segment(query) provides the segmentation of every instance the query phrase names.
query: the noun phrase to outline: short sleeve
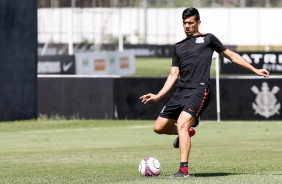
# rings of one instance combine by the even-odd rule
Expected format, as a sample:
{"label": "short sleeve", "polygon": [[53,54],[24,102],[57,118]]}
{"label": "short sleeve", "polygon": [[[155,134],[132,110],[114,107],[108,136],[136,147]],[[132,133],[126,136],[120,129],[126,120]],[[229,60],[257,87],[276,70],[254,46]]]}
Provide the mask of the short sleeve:
{"label": "short sleeve", "polygon": [[212,34],[209,34],[210,44],[211,48],[217,52],[218,53],[220,53],[226,50],[227,49],[220,41],[217,37]]}
{"label": "short sleeve", "polygon": [[173,47],[173,51],[172,55],[173,53],[172,60],[172,66],[177,66],[178,68],[179,62],[179,58],[176,51],[176,45],[174,45]]}

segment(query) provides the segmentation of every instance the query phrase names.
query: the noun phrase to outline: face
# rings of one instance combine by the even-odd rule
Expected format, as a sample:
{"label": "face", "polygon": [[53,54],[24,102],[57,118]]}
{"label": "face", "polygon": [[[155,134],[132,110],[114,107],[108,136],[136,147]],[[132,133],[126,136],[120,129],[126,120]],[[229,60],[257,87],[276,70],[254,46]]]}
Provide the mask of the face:
{"label": "face", "polygon": [[196,35],[200,32],[199,31],[200,20],[198,21],[196,21],[194,16],[190,16],[192,17],[185,18],[183,21],[183,25],[184,31],[187,37],[191,36]]}

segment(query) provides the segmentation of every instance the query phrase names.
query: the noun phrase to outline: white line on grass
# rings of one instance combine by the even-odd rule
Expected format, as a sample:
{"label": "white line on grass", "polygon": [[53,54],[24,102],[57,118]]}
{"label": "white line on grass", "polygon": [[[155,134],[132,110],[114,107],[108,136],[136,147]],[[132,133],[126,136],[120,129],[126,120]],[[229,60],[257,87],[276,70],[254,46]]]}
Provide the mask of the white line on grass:
{"label": "white line on grass", "polygon": [[[122,127],[124,126],[116,127],[105,127],[89,128],[81,128],[65,129],[59,129],[45,130],[41,130],[27,131],[20,132],[23,133],[27,134],[34,133],[38,133],[36,134],[43,133],[58,133],[62,132],[79,131],[84,131],[89,130],[94,131],[98,131],[111,128],[115,128],[122,129],[122,128],[129,129],[141,129],[152,128],[152,125],[137,125],[139,126],[135,125],[137,126],[128,126]],[[6,132],[1,132],[4,133]]]}

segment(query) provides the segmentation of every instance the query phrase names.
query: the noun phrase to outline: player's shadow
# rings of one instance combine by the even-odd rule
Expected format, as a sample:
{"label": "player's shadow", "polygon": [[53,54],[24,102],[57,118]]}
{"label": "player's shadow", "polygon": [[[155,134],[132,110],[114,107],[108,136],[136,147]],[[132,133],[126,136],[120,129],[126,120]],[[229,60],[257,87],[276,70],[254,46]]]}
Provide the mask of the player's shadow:
{"label": "player's shadow", "polygon": [[198,177],[220,177],[232,175],[238,175],[238,173],[221,173],[218,172],[214,173],[200,173],[190,174],[191,176]]}

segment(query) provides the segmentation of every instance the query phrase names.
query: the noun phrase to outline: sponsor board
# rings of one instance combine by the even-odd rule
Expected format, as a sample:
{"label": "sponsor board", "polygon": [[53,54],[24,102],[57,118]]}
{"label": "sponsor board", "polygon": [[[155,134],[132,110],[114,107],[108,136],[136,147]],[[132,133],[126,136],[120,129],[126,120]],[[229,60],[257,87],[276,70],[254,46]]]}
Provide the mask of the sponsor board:
{"label": "sponsor board", "polygon": [[76,74],[81,75],[127,75],[134,74],[135,72],[135,59],[134,52],[128,51],[119,52],[109,51],[100,51],[98,52],[94,52],[78,53],[75,55],[76,65]]}
{"label": "sponsor board", "polygon": [[62,55],[52,55],[48,56],[38,56],[37,71],[38,74],[75,74],[75,65],[74,56]]}
{"label": "sponsor board", "polygon": [[266,118],[267,119],[277,114],[278,116],[280,113],[281,103],[279,103],[276,97],[276,95],[279,91],[281,89],[277,86],[274,86],[271,90],[267,82],[263,82],[261,86],[261,91],[256,85],[252,86],[251,90],[257,95],[255,99],[255,102],[252,103],[253,110],[255,111],[254,114],[258,114]]}
{"label": "sponsor board", "polygon": [[244,77],[232,77],[226,78],[222,77],[220,80],[220,93],[221,115],[221,120],[281,120],[282,116],[281,112],[282,92],[281,77],[262,78],[258,77],[253,77],[251,78],[246,76]]}
{"label": "sponsor board", "polygon": [[[266,69],[272,74],[282,74],[282,53],[280,52],[239,52],[240,55],[249,63],[253,66],[257,68],[262,68]],[[249,71],[245,70],[240,67],[233,64],[228,59],[221,57],[220,56],[221,66],[221,74],[251,74]]]}

